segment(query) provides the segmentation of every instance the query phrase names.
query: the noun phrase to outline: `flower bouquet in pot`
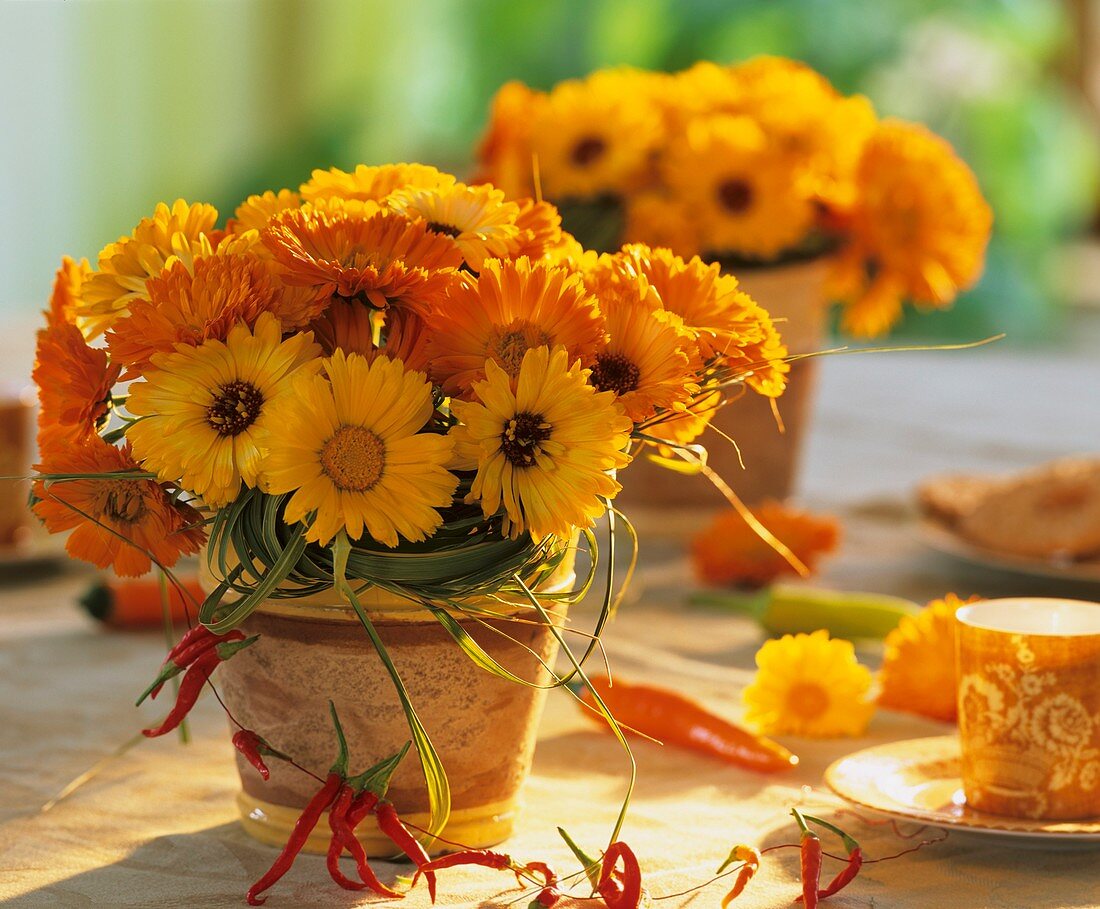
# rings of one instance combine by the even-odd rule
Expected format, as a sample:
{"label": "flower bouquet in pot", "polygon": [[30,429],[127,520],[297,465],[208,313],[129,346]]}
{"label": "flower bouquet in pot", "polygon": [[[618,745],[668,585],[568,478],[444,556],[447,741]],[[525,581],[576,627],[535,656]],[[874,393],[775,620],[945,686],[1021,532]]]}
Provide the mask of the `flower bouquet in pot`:
{"label": "flower bouquet in pot", "polygon": [[[727,67],[703,61],[675,75],[616,68],[558,84],[546,93],[512,82],[499,90],[479,153],[480,176],[519,197],[539,190],[560,207],[565,224],[585,245],[614,250],[624,242],[648,244],[723,265],[783,326],[784,339],[794,354],[805,354],[823,347],[827,300],[843,301],[842,328],[857,337],[883,335],[900,317],[904,299],[926,308],[947,306],[980,275],[992,217],[971,172],[946,142],[915,123],[879,119],[865,96],[842,96],[819,74],[795,60],[759,57]],[[750,399],[721,415],[715,425],[738,440],[747,471],[741,472],[736,451],[716,445],[712,462],[749,501],[785,497],[791,490],[811,403],[815,362],[807,359],[794,365],[780,421],[766,401]],[[630,501],[666,506],[684,503],[704,486],[664,482],[651,466],[639,465],[626,485]]]}
{"label": "flower bouquet in pot", "polygon": [[[345,886],[372,887],[366,855],[392,855],[395,843],[420,864],[451,840],[483,848],[508,836],[546,691],[580,679],[617,602],[615,538],[634,531],[613,502],[637,445],[659,443],[709,472],[695,439],[716,403],[741,390],[773,397],[783,390],[787,353],[768,314],[714,266],[637,244],[603,257],[582,249],[547,202],[510,201],[494,187],[465,185],[431,167],[413,164],[315,172],[300,188],[251,196],[222,227],[209,204],[165,203],[100,254],[96,266],[65,260],[38,340],[35,373],[41,404],[33,510],[52,532],[69,531],[68,552],[127,576],[159,568],[169,582],[178,557],[198,552],[207,595],[140,699],[179,683],[176,704],[148,736],[172,732],[206,686],[218,695],[231,725],[243,787],[238,799],[245,827],[258,839],[285,846],[281,859],[249,895],[258,899],[299,850],[328,851],[332,875]],[[590,590],[601,554],[608,565],[594,630],[583,634],[566,626],[568,608]],[[338,860],[345,850],[358,859],[359,882],[343,877]],[[597,694],[596,707],[622,736]],[[607,541],[593,527],[606,516]],[[560,650],[569,671],[553,668]]]}

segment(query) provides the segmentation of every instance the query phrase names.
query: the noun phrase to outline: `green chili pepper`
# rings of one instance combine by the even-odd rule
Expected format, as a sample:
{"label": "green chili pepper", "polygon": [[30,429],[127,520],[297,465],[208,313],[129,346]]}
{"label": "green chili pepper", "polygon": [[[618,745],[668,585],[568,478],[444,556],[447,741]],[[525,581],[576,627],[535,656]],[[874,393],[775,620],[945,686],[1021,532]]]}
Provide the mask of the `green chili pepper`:
{"label": "green chili pepper", "polygon": [[883,638],[898,625],[902,617],[913,614],[921,608],[915,603],[899,597],[870,593],[845,592],[795,585],[776,584],[755,592],[719,591],[702,591],[692,595],[690,603],[725,609],[747,615],[757,620],[768,633],[774,635],[806,633],[825,628],[833,637],[849,639]]}

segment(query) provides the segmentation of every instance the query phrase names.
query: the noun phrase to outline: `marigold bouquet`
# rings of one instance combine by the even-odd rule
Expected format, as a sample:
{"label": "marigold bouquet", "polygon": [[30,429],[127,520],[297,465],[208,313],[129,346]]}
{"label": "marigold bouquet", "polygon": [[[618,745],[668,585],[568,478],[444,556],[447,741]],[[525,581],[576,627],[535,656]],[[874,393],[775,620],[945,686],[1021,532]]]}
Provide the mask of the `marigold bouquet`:
{"label": "marigold bouquet", "polygon": [[945,307],[980,275],[992,218],[972,173],[946,142],[915,123],[878,119],[868,98],[841,95],[819,74],[795,60],[761,56],[729,67],[703,62],[675,75],[617,68],[560,83],[547,93],[513,82],[498,91],[479,153],[481,176],[517,198],[540,190],[561,206],[567,226],[595,248],[616,248],[623,240],[670,248],[682,256],[695,255],[733,267],[795,261],[830,252],[836,253],[829,295],[846,304],[842,320],[845,330],[864,337],[882,334],[900,318],[903,299],[927,307]]}
{"label": "marigold bouquet", "polygon": [[[605,256],[584,251],[546,201],[510,201],[494,186],[466,185],[427,165],[402,164],[316,172],[298,189],[252,195],[221,228],[214,207],[181,201],[163,205],[100,254],[96,267],[65,259],[40,333],[34,375],[42,396],[33,509],[51,532],[69,531],[68,552],[123,575],[138,575],[201,549],[217,585],[197,610],[201,622],[173,650],[147,695],[186,669],[177,707],[150,736],[175,728],[217,666],[252,643],[237,627],[268,600],[300,598],[332,590],[353,607],[400,695],[432,799],[432,833],[441,830],[450,805],[446,774],[360,597],[373,586],[410,600],[432,613],[480,668],[509,677],[455,622],[486,599],[527,603],[527,618],[549,623],[579,673],[616,601],[610,571],[597,630],[579,659],[568,650],[542,599],[577,599],[590,588],[597,558],[596,518],[630,529],[611,503],[620,487],[615,475],[642,446],[660,446],[706,468],[696,438],[733,389],[777,397],[785,384],[786,351],[767,313],[715,266],[637,244]],[[573,590],[541,595],[539,586],[571,549],[579,532],[590,554],[591,571]],[[254,761],[275,754],[258,731],[242,727],[234,741]]]}

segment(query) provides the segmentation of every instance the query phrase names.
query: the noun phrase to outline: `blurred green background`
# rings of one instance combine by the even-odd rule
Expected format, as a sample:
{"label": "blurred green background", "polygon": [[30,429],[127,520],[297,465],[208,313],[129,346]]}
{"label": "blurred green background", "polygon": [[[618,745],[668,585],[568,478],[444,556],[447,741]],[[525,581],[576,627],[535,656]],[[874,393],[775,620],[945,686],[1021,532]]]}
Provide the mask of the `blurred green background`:
{"label": "blurred green background", "polygon": [[494,89],[514,77],[539,87],[613,63],[677,70],[703,57],[726,62],[762,53],[786,54],[816,66],[844,91],[870,94],[880,113],[922,120],[950,139],[976,171],[997,217],[984,281],[951,311],[907,320],[899,333],[962,338],[1004,329],[1016,339],[1057,337],[1064,281],[1062,247],[1088,230],[1096,212],[1098,152],[1094,114],[1081,91],[1081,22],[1093,4],[1032,0],[740,0],[402,0],[94,0],[90,2],[8,2],[0,6],[0,91],[3,99],[0,309],[7,317],[31,313],[44,304],[55,265],[63,253],[92,257],[163,199],[209,200],[226,214],[248,193],[300,183],[313,167],[417,159],[465,173]]}

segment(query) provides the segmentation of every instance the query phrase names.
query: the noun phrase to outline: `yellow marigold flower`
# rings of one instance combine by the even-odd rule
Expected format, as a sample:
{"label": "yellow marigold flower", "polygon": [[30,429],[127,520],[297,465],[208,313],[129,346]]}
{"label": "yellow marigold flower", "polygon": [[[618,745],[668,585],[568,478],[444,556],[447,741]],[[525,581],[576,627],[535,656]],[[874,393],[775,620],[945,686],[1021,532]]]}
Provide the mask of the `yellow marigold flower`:
{"label": "yellow marigold flower", "polygon": [[745,258],[770,260],[803,241],[814,224],[815,209],[807,186],[768,142],[766,134],[753,119],[735,116],[699,117],[689,123],[686,130],[672,137],[661,170],[672,191],[689,207],[698,227],[702,245],[708,253],[732,253]]}
{"label": "yellow marigold flower", "polygon": [[264,453],[255,427],[269,403],[295,370],[321,354],[310,333],[298,334],[283,341],[279,321],[269,313],[262,313],[253,330],[241,323],[231,329],[225,341],[210,339],[199,346],[154,355],[144,381],[132,383],[126,409],[142,419],[126,428],[136,459],[166,482],[177,482],[215,508],[235,499],[243,483],[255,487]]}
{"label": "yellow marigold flower", "polygon": [[227,228],[230,233],[242,233],[249,230],[262,231],[274,216],[285,210],[301,206],[301,194],[289,189],[281,189],[276,193],[272,191],[251,195],[236,209],[234,218],[229,221]]}
{"label": "yellow marigold flower", "polygon": [[181,344],[196,346],[213,337],[223,341],[234,326],[242,323],[252,328],[263,312],[278,313],[282,290],[262,261],[247,255],[213,256],[197,258],[189,269],[181,259],[147,282],[148,299],[134,301],[126,315],[116,321],[107,336],[112,359],[128,368],[128,376],[139,375],[149,367],[151,358],[157,352],[171,353]]}
{"label": "yellow marigold flower", "polygon": [[784,361],[788,354],[768,313],[740,288],[735,277],[722,273],[718,264],[706,264],[698,256],[686,261],[666,249],[652,249],[640,243],[624,246],[617,256],[634,271],[647,279],[660,297],[663,307],[681,317],[687,327],[695,332],[702,356],[709,361],[720,356],[725,359],[730,374],[740,377],[757,392],[770,397],[778,397],[784,391],[789,365]]}
{"label": "yellow marigold flower", "polygon": [[412,220],[422,220],[431,233],[445,237],[455,246],[468,266],[479,272],[485,259],[508,256],[516,247],[521,233],[515,223],[520,209],[515,202],[506,202],[503,191],[489,186],[472,186],[457,183],[439,189],[409,188],[399,189],[386,198],[384,205]]}
{"label": "yellow marigold flower", "polygon": [[535,196],[531,141],[531,123],[547,96],[517,81],[511,81],[500,87],[493,99],[488,124],[477,150],[479,169],[473,183],[490,183],[503,190],[508,198],[519,199]]}
{"label": "yellow marigold flower", "polygon": [[[797,574],[796,570],[755,531],[735,509],[730,508],[719,513],[692,541],[692,554],[696,577],[704,583],[719,586],[763,586],[782,576]],[[779,502],[768,500],[753,510],[756,517],[766,529],[791,550],[810,571],[814,571],[820,558],[836,549],[841,536],[841,530],[837,521],[830,516],[813,514],[789,507]]]}
{"label": "yellow marigold flower", "polygon": [[624,453],[632,426],[630,420],[616,409],[612,393],[598,393],[588,382],[579,362],[569,365],[570,355],[563,346],[551,350],[544,346],[527,351],[515,380],[492,360],[486,362],[487,379],[474,385],[475,402],[452,401],[452,409],[462,424],[455,428],[457,457],[477,462],[477,472],[466,501],[480,503],[487,518],[501,512],[504,533],[514,538],[526,531],[537,540],[550,536],[568,537],[574,527],[589,527],[606,509],[601,499],[615,496],[621,487],[610,473],[630,461]]}
{"label": "yellow marigold flower", "polygon": [[604,71],[581,81],[572,80],[559,83],[534,113],[531,129],[532,152],[536,159],[543,192],[549,198],[589,197],[606,193],[624,193],[642,182],[650,165],[651,155],[662,137],[661,120],[656,106],[644,95],[630,90],[630,86],[640,75],[631,71]]}
{"label": "yellow marigold flower", "polygon": [[745,720],[767,735],[794,735],[823,738],[862,735],[874,711],[874,704],[869,695],[872,683],[872,673],[857,661],[851,641],[831,639],[827,631],[821,630],[810,634],[786,635],[781,638],[767,641],[756,654],[757,672],[753,681],[744,691]]}
{"label": "yellow marigold flower", "polygon": [[599,390],[613,392],[619,406],[635,424],[643,423],[661,410],[684,410],[698,390],[697,378],[701,366],[694,334],[685,327],[680,317],[661,308],[661,301],[644,277],[627,273],[617,275],[613,272],[603,274],[599,288],[594,291],[606,320],[608,341],[596,356],[588,381]]}
{"label": "yellow marigold flower", "polygon": [[51,323],[63,322],[76,325],[83,285],[92,271],[86,258],[78,262],[65,255],[56,273],[49,304],[48,318]]}
{"label": "yellow marigold flower", "polygon": [[527,351],[538,346],[564,345],[571,360],[579,358],[584,366],[590,364],[607,337],[596,300],[588,293],[578,273],[546,263],[534,263],[522,257],[516,260],[487,260],[478,278],[454,283],[446,300],[427,317],[429,332],[428,351],[433,379],[450,395],[468,396],[473,384],[486,376],[486,360],[490,360],[515,378]]}
{"label": "yellow marigold flower", "polygon": [[304,201],[314,203],[319,201],[335,199],[380,202],[396,189],[405,187],[444,188],[456,182],[454,177],[431,166],[417,163],[401,163],[375,166],[359,164],[351,174],[337,168],[313,170],[311,179],[300,186],[300,195]]}
{"label": "yellow marigold flower", "polygon": [[833,277],[832,293],[850,303],[843,316],[844,329],[863,337],[882,333],[899,318],[904,297],[933,308],[950,305],[959,291],[973,284],[980,275],[992,223],[992,212],[983,198],[974,175],[947,142],[919,125],[893,120],[882,122],[865,146],[856,175],[857,201],[850,217],[851,242],[844,251]]}
{"label": "yellow marigold flower", "polygon": [[352,540],[368,535],[385,546],[396,547],[400,537],[414,542],[424,540],[443,523],[438,509],[450,505],[458,479],[444,467],[452,457],[453,439],[447,435],[423,432],[434,410],[432,389],[422,373],[406,371],[401,363],[381,356],[370,362],[358,355],[338,352],[322,362],[325,375],[301,374],[294,378],[289,392],[276,399],[262,417],[270,450],[263,468],[264,491],[274,494],[292,493],[284,511],[287,523],[306,522],[315,514],[306,533],[307,539],[326,545],[343,529]]}
{"label": "yellow marigold flower", "polygon": [[882,706],[950,723],[957,719],[956,624],[955,614],[959,608],[980,598],[974,597],[964,600],[949,592],[943,599],[931,601],[920,613],[902,618],[897,628],[890,632],[885,641],[885,651],[879,678],[881,688],[878,703]]}
{"label": "yellow marigold flower", "polygon": [[146,281],[160,272],[174,256],[188,256],[198,253],[209,240],[206,235],[212,232],[217,218],[217,210],[208,204],[190,204],[179,198],[170,208],[164,203],[158,204],[152,216],[141,220],[130,235],[108,245],[99,254],[97,270],[85,280],[81,294],[81,302],[77,309],[77,322],[89,338],[96,337],[127,312],[132,301],[146,298]]}
{"label": "yellow marigold flower", "polygon": [[423,221],[412,222],[394,211],[378,211],[364,218],[342,210],[327,212],[311,208],[287,210],[274,218],[260,237],[283,269],[282,278],[289,285],[317,288],[318,292],[356,300],[382,310],[392,303],[424,311],[442,299],[462,259],[461,254],[445,235],[433,233]]}
{"label": "yellow marigold flower", "polygon": [[699,252],[699,236],[691,208],[678,199],[659,192],[645,192],[626,199],[625,223],[623,234],[625,241],[630,244],[643,244],[656,248],[667,248],[680,256],[691,257]]}

